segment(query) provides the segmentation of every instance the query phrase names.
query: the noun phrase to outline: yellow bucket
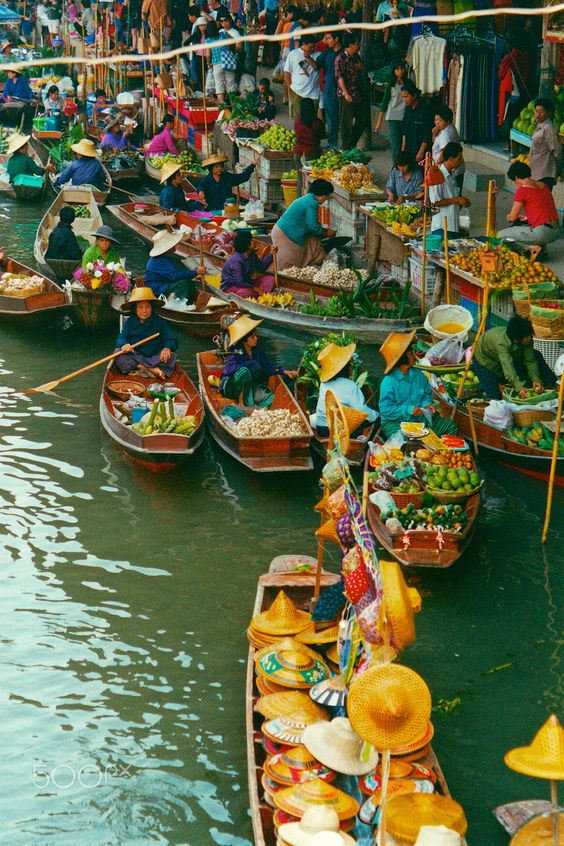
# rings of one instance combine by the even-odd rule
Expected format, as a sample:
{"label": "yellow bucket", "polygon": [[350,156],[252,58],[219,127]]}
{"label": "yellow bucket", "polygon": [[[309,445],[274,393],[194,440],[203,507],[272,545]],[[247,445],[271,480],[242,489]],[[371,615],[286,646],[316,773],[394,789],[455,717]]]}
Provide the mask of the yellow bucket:
{"label": "yellow bucket", "polygon": [[298,184],[297,180],[281,180],[281,185],[283,193],[285,206],[289,206],[297,199],[298,193]]}

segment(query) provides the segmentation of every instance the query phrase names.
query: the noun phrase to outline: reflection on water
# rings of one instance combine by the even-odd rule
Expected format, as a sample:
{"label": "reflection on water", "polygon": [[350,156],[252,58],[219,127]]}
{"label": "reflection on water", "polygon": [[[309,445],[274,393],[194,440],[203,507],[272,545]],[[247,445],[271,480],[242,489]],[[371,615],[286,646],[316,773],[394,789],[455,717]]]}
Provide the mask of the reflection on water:
{"label": "reflection on water", "polygon": [[[4,360],[0,362],[0,589],[1,814],[0,842],[15,846],[75,846],[171,844],[249,846],[252,840],[247,801],[244,719],[245,632],[259,576],[273,556],[286,552],[314,553],[318,516],[311,510],[320,495],[315,474],[251,475],[208,440],[179,472],[158,479],[126,461],[100,428],[97,403],[103,374],[95,370],[61,387],[57,395],[24,396],[1,392],[40,384],[100,358],[113,348],[113,332],[82,334],[74,329],[33,335],[0,327]],[[546,487],[485,461],[481,465],[488,478],[476,536],[465,558],[447,572],[419,571],[411,575],[424,597],[424,609],[417,622],[418,638],[404,658],[428,680],[435,699],[461,697],[461,707],[448,719],[435,714],[435,745],[452,790],[470,817],[470,846],[502,846],[508,840],[489,812],[494,804],[547,793],[545,788],[504,768],[503,752],[527,741],[561,700],[560,599],[562,492],[555,493],[553,532],[544,554],[538,550]],[[302,341],[263,330],[266,345],[287,368],[298,364]],[[147,250],[119,224],[116,229],[136,271],[142,269]],[[196,376],[194,355],[204,344],[181,337],[179,355],[192,378]],[[15,227],[6,233],[5,250],[25,260],[26,241],[19,241]],[[375,349],[363,351],[371,366],[380,366]],[[337,564],[337,549],[327,548],[326,564]]]}

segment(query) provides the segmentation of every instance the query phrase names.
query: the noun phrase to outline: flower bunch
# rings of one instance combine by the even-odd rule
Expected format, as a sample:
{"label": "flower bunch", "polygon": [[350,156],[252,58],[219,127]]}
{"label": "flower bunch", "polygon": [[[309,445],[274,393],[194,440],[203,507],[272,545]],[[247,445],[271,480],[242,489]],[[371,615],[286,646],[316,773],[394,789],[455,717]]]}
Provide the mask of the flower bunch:
{"label": "flower bunch", "polygon": [[83,285],[86,289],[95,290],[103,290],[110,289],[114,293],[118,293],[127,294],[132,287],[130,278],[119,262],[109,262],[106,264],[99,260],[95,262],[90,262],[86,265],[86,269],[78,268],[73,274],[73,279]]}

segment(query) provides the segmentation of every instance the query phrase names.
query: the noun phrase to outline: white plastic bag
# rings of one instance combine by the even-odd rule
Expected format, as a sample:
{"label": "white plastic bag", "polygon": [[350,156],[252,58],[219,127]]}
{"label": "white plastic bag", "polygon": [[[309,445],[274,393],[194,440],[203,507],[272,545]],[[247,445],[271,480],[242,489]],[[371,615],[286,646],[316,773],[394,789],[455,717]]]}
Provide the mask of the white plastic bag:
{"label": "white plastic bag", "polygon": [[[430,309],[425,319],[424,328],[437,340],[448,338],[459,337],[463,342],[472,328],[474,319],[470,311],[463,307],[458,305],[449,305],[443,304]],[[458,324],[462,327],[460,332],[454,333],[446,332],[442,331],[440,327],[450,323]]]}
{"label": "white plastic bag", "polygon": [[422,360],[423,364],[438,366],[452,364],[459,364],[462,360],[464,353],[464,347],[462,341],[459,336],[453,336],[443,339],[432,346],[427,352]]}
{"label": "white plastic bag", "polygon": [[505,430],[511,427],[513,422],[513,415],[510,406],[505,402],[501,400],[491,400],[484,413],[484,423],[488,424],[500,430]]}

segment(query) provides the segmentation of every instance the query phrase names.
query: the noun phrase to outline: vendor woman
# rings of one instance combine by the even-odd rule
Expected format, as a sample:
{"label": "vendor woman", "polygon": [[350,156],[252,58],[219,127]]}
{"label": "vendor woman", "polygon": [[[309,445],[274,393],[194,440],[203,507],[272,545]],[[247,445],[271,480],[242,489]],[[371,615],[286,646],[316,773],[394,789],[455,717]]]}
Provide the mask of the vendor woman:
{"label": "vendor woman", "polygon": [[[158,310],[163,304],[148,287],[137,287],[132,290],[130,298],[123,306],[122,311],[130,312],[130,317],[126,320],[116,342],[116,351],[123,353],[115,359],[115,366],[120,373],[128,373],[143,369],[160,379],[170,378],[174,372],[176,364],[176,351],[178,343],[167,322],[158,314]],[[132,345],[156,333],[158,337],[133,350]]]}
{"label": "vendor woman", "polygon": [[131,124],[122,129],[119,117],[108,125],[100,143],[100,149],[115,152],[123,152],[127,150],[136,150],[137,148],[131,144],[130,139],[133,129]]}
{"label": "vendor woman", "polygon": [[220,383],[220,390],[225,397],[235,400],[242,398],[243,405],[250,407],[254,406],[269,407],[274,395],[267,385],[269,377],[279,374],[291,379],[297,377],[297,371],[286,370],[276,365],[258,346],[257,328],[263,321],[251,319],[248,315],[243,315],[235,320],[228,328],[229,338],[228,346],[230,353],[226,360]]}
{"label": "vendor woman", "polygon": [[327,255],[320,240],[323,235],[334,235],[333,230],[324,229],[318,221],[319,207],[326,202],[334,190],[330,181],[323,179],[314,179],[310,186],[308,193],[291,203],[272,229],[272,242],[278,249],[278,265],[280,270],[293,266],[303,267],[322,263]]}
{"label": "vendor woman", "polygon": [[161,229],[153,238],[153,247],[150,252],[145,272],[145,282],[159,298],[163,294],[171,303],[175,298],[188,304],[193,302],[195,298],[195,290],[193,281],[197,275],[205,276],[205,267],[201,266],[194,270],[189,269],[175,259],[174,252],[175,248],[183,238],[183,232],[169,232]]}
{"label": "vendor woman", "polygon": [[82,139],[77,143],[71,145],[71,150],[76,153],[78,159],[69,164],[56,179],[55,185],[62,185],[69,181],[73,186],[92,185],[97,189],[103,191],[108,189],[107,175],[98,159],[98,152],[93,141],[86,139]]}
{"label": "vendor woman", "polygon": [[367,424],[373,423],[378,418],[378,413],[366,404],[362,391],[351,377],[351,365],[356,349],[356,344],[352,343],[344,347],[329,343],[320,352],[318,358],[320,366],[319,376],[320,380],[320,390],[315,415],[310,422],[316,427],[317,433],[323,437],[329,437],[329,431],[325,408],[327,391],[332,391],[344,406],[367,415],[366,420],[360,425],[356,431],[351,432],[351,437],[355,438],[361,435]]}
{"label": "vendor woman", "polygon": [[386,185],[386,191],[389,203],[397,204],[419,201],[423,198],[423,171],[411,157],[409,153],[400,151],[397,155],[395,165],[391,172]]}
{"label": "vendor woman", "polygon": [[386,362],[385,375],[380,387],[379,407],[381,418],[381,426],[384,436],[388,438],[399,430],[402,422],[422,422],[427,424],[438,436],[457,433],[457,428],[454,422],[434,412],[432,392],[429,381],[424,372],[414,367],[416,357],[412,347],[416,331],[406,333],[391,333],[384,342],[380,350]]}
{"label": "vendor woman", "polygon": [[490,399],[501,399],[500,385],[506,384],[518,392],[521,398],[526,397],[527,382],[539,393],[544,390],[544,385],[553,386],[555,382],[554,375],[540,354],[533,348],[533,330],[530,320],[514,315],[505,327],[495,327],[485,332],[478,341],[475,351],[472,366],[484,392]]}
{"label": "vendor woman", "polygon": [[261,260],[256,255],[252,245],[252,236],[249,230],[240,230],[235,233],[233,243],[234,253],[227,258],[221,271],[221,290],[227,293],[232,293],[244,298],[255,297],[272,291],[275,285],[275,277],[264,272],[272,264],[273,257],[271,253]]}
{"label": "vendor woman", "polygon": [[514,225],[498,232],[498,237],[504,239],[512,239],[523,246],[535,245],[544,246],[558,239],[561,235],[561,231],[558,214],[551,191],[544,182],[532,179],[529,165],[517,161],[512,163],[507,172],[508,178],[514,181],[517,186],[512,207],[506,218],[509,223],[516,224],[524,215],[527,223],[520,225]]}
{"label": "vendor woman", "polygon": [[110,262],[120,263],[120,257],[118,251],[113,245],[119,243],[115,236],[111,227],[103,225],[97,228],[95,235],[95,243],[86,250],[82,257],[82,267],[85,271],[89,263],[100,262],[106,265]]}
{"label": "vendor woman", "polygon": [[183,176],[181,171],[182,164],[172,162],[168,162],[161,168],[160,183],[165,185],[160,194],[159,203],[162,208],[174,211],[185,211],[189,212],[203,209],[203,204],[193,199],[187,200],[182,187]]}
{"label": "vendor woman", "polygon": [[9,138],[7,152],[10,157],[6,165],[6,171],[9,177],[10,182],[13,183],[15,177],[22,175],[34,175],[43,177],[46,169],[51,171],[55,169],[53,164],[48,164],[45,169],[35,163],[28,152],[28,143],[30,136],[17,133]]}
{"label": "vendor woman", "polygon": [[232,196],[232,188],[248,181],[255,168],[255,164],[250,165],[237,175],[225,170],[224,162],[228,160],[224,154],[216,154],[209,157],[202,162],[202,166],[208,169],[208,173],[198,184],[199,199],[208,210],[222,210],[228,198]]}

